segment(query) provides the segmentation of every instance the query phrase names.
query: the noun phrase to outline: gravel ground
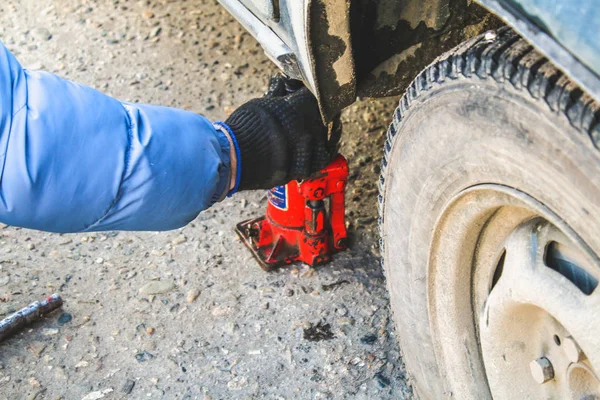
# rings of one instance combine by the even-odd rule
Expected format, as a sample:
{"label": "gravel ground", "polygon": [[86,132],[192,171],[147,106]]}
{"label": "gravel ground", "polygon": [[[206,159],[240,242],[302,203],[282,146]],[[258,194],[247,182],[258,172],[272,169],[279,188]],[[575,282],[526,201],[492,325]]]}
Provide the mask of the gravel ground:
{"label": "gravel ground", "polygon": [[[343,153],[350,157],[351,175],[347,206],[352,248],[336,256],[334,262],[317,270],[297,265],[270,274],[262,271],[232,231],[236,222],[262,214],[267,201],[263,192],[241,193],[206,211],[184,229],[168,232],[110,232],[94,234],[57,235],[2,226],[0,233],[0,318],[51,293],[58,292],[66,299],[63,309],[46,317],[0,345],[0,399],[339,399],[398,399],[411,397],[391,320],[388,298],[376,248],[376,179],[385,130],[397,99],[359,102],[345,111]],[[0,4],[0,38],[27,68],[47,70],[125,100],[186,108],[215,120],[225,118],[234,107],[262,93],[274,68],[255,41],[213,0],[112,1],[108,0],[3,0]]]}

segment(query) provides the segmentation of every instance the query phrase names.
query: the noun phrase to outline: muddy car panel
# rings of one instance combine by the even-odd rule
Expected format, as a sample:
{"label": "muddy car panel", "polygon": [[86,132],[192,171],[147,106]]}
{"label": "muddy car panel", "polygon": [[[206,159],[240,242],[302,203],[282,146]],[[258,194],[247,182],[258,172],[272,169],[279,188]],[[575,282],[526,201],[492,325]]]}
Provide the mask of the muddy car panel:
{"label": "muddy car panel", "polygon": [[303,80],[318,97],[324,118],[329,121],[342,109],[355,101],[357,97],[379,97],[400,94],[422,69],[445,51],[478,34],[506,23],[512,26],[595,98],[600,100],[600,43],[597,38],[600,27],[600,11],[591,0],[573,0],[565,3],[548,0],[426,0],[219,0],[249,31],[263,46],[269,57],[289,76]]}

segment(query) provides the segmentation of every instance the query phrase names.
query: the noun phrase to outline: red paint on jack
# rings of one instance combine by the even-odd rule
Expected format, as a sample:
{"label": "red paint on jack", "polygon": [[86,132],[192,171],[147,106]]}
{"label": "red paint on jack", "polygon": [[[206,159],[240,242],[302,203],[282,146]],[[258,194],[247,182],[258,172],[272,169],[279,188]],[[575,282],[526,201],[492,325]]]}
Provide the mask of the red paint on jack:
{"label": "red paint on jack", "polygon": [[[344,156],[338,155],[333,162],[318,173],[316,177],[302,181],[292,181],[287,184],[284,190],[280,190],[279,204],[270,195],[265,216],[238,224],[236,230],[246,245],[251,250],[263,269],[270,270],[299,260],[311,266],[320,265],[330,261],[332,253],[346,248],[347,234],[345,224],[345,197],[344,193],[348,177],[348,165]],[[327,213],[325,199],[329,199],[329,211]]]}

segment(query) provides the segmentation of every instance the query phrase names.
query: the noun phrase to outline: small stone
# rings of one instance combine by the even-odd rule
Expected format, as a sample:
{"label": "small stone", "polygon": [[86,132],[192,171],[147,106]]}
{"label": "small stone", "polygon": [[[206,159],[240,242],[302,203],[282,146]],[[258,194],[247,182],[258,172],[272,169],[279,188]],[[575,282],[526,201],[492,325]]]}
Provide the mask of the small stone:
{"label": "small stone", "polygon": [[52,258],[53,259],[57,259],[61,257],[61,253],[57,250],[52,250],[48,253],[48,257]]}
{"label": "small stone", "polygon": [[291,288],[286,288],[283,293],[283,296],[288,297],[290,297],[294,295],[294,290],[290,289]]}
{"label": "small stone", "polygon": [[174,245],[178,245],[183,243],[187,241],[187,237],[184,235],[182,234],[176,237],[176,238],[172,240],[172,244]]}
{"label": "small stone", "polygon": [[137,272],[135,271],[130,271],[125,275],[124,279],[126,280],[130,280],[131,279],[137,275]]}
{"label": "small stone", "polygon": [[151,251],[151,255],[156,256],[163,256],[167,253],[163,250],[157,250],[155,249]]}
{"label": "small stone", "polygon": [[72,315],[69,313],[62,313],[59,317],[57,321],[59,325],[63,325],[71,321],[72,319]]}
{"label": "small stone", "polygon": [[39,27],[34,29],[31,32],[32,37],[37,40],[43,41],[47,41],[51,39],[52,38],[52,34],[50,33],[48,29]]}
{"label": "small stone", "polygon": [[348,310],[343,306],[341,306],[336,309],[336,313],[342,317],[347,315],[348,314]]}
{"label": "small stone", "polygon": [[54,336],[58,334],[59,330],[57,329],[44,329],[42,332],[43,335],[46,336]]}
{"label": "small stone", "polygon": [[142,352],[135,355],[136,360],[141,363],[152,359],[155,357],[150,353],[146,352]]}
{"label": "small stone", "polygon": [[188,303],[192,303],[193,302],[197,299],[200,294],[200,289],[196,288],[189,290],[186,295],[186,300]]}
{"label": "small stone", "polygon": [[151,380],[152,383],[155,387],[158,384],[159,380],[159,378],[157,377],[153,377]]}
{"label": "small stone", "polygon": [[384,388],[390,385],[391,382],[390,381],[387,377],[384,376],[380,373],[378,373],[375,377],[377,382],[380,387],[380,388]]}
{"label": "small stone", "polygon": [[345,317],[337,319],[337,324],[340,326],[344,326],[353,325],[355,322],[353,318],[350,318]]}
{"label": "small stone", "polygon": [[248,203],[246,199],[241,199],[240,204],[241,208],[246,208],[246,207]]}
{"label": "small stone", "polygon": [[377,336],[373,334],[371,335],[367,335],[361,338],[360,341],[363,344],[369,345],[373,345],[377,340]]}
{"label": "small stone", "polygon": [[152,281],[147,283],[139,289],[139,295],[153,295],[166,293],[174,289],[175,287],[174,283],[169,281]]}
{"label": "small stone", "polygon": [[150,19],[155,17],[153,16],[155,16],[153,12],[148,10],[146,10],[142,13],[142,17],[145,19]]}
{"label": "small stone", "polygon": [[220,317],[223,316],[230,314],[232,310],[228,307],[222,307],[218,306],[214,308],[213,309],[211,313],[214,316]]}
{"label": "small stone", "polygon": [[361,362],[364,366],[364,362],[363,364],[362,361],[360,357],[356,357],[349,361],[350,366],[351,365],[361,365]]}
{"label": "small stone", "polygon": [[41,385],[39,381],[34,377],[30,377],[28,380],[29,384],[33,387],[35,388],[39,388]]}
{"label": "small stone", "polygon": [[38,358],[39,358],[46,347],[46,344],[42,342],[36,341],[30,343],[27,347],[27,348],[32,354]]}
{"label": "small stone", "polygon": [[308,269],[300,274],[301,279],[302,278],[306,278],[311,277],[316,274],[316,270],[313,268],[308,268]]}
{"label": "small stone", "polygon": [[79,362],[75,365],[75,367],[76,369],[81,368],[85,368],[89,366],[89,362],[84,360],[83,360]]}
{"label": "small stone", "polygon": [[141,350],[146,352],[155,351],[157,347],[157,345],[155,341],[145,341],[142,345],[142,346]]}
{"label": "small stone", "polygon": [[239,330],[239,325],[233,322],[229,322],[228,324],[227,322],[226,329],[227,333],[232,334]]}
{"label": "small stone", "polygon": [[227,386],[229,390],[235,390],[233,391],[241,390],[247,386],[248,384],[247,378],[239,376],[236,376],[227,383]]}
{"label": "small stone", "polygon": [[113,390],[112,388],[108,388],[101,391],[99,391],[91,392],[82,398],[81,400],[98,400],[103,398],[108,394],[114,391]]}
{"label": "small stone", "polygon": [[270,306],[269,302],[267,302],[263,304],[262,307],[263,309],[268,310]]}
{"label": "small stone", "polygon": [[124,384],[121,390],[123,393],[130,394],[132,391],[135,385],[135,381],[131,380],[132,379],[127,379]]}
{"label": "small stone", "polygon": [[0,277],[0,287],[7,285],[10,281],[10,277],[9,275],[5,275],[7,276]]}
{"label": "small stone", "polygon": [[263,296],[274,293],[275,291],[273,288],[269,287],[262,287],[258,288],[259,293]]}
{"label": "small stone", "polygon": [[153,28],[150,33],[150,38],[154,38],[158,36],[161,33],[162,29],[160,26],[157,26]]}
{"label": "small stone", "polygon": [[35,245],[34,244],[30,242],[30,243],[27,244],[27,248],[28,250],[32,250],[35,249]]}
{"label": "small stone", "polygon": [[146,334],[150,336],[154,334],[155,332],[155,328],[151,327],[150,327],[146,329]]}
{"label": "small stone", "polygon": [[98,257],[95,261],[96,264],[102,264],[104,263],[104,259],[102,257]]}

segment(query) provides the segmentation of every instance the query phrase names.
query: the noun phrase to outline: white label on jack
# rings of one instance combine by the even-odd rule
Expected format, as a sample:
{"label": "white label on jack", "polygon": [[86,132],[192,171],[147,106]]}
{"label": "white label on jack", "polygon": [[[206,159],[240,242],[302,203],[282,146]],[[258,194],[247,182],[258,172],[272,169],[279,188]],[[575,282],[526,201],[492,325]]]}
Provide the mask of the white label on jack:
{"label": "white label on jack", "polygon": [[282,186],[277,186],[271,189],[267,194],[268,199],[271,204],[278,209],[286,211],[288,209],[287,196],[287,185]]}

